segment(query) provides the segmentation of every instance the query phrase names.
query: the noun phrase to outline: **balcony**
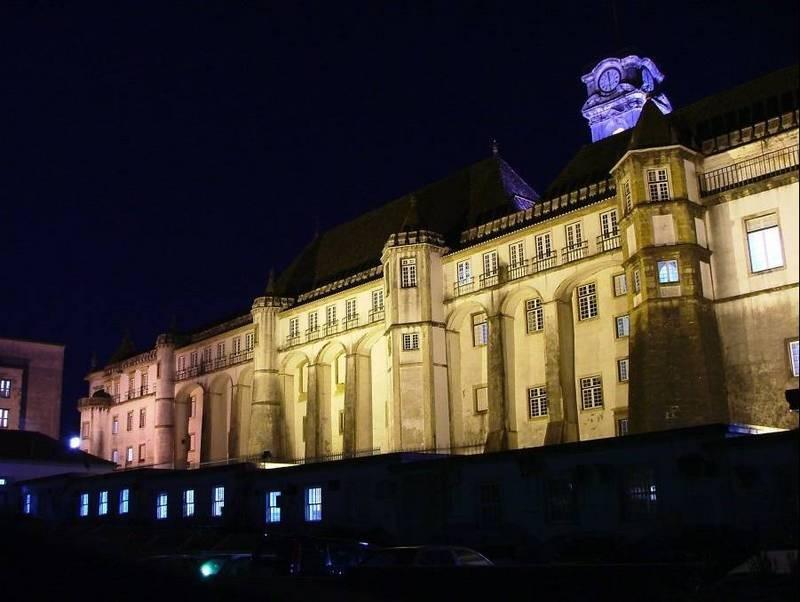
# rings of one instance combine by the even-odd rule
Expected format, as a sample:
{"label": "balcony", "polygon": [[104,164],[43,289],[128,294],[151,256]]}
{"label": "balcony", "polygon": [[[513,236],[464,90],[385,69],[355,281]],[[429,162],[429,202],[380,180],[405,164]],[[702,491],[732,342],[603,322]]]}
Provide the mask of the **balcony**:
{"label": "balcony", "polygon": [[333,320],[328,322],[323,325],[322,330],[322,336],[326,337],[338,333],[338,320]]}
{"label": "balcony", "polygon": [[470,278],[459,281],[454,284],[454,296],[457,297],[474,291],[474,281],[472,277],[468,277]]}
{"label": "balcony", "polygon": [[380,306],[372,309],[368,314],[368,320],[370,324],[384,319],[385,315],[384,306]]}
{"label": "balcony", "polygon": [[313,327],[315,328],[310,328],[306,330],[305,337],[307,342],[318,340],[321,336],[321,330],[317,327]]}
{"label": "balcony", "polygon": [[299,333],[292,333],[287,336],[286,341],[286,346],[289,347],[299,344],[301,341],[301,337]]}
{"label": "balcony", "polygon": [[556,251],[550,251],[541,255],[537,255],[533,262],[533,269],[532,273],[536,273],[556,267],[558,264],[558,257]]}
{"label": "balcony", "polygon": [[226,367],[228,362],[227,357],[223,355],[218,356],[214,359],[213,370],[220,369]]}
{"label": "balcony", "polygon": [[497,285],[500,281],[500,275],[499,270],[493,270],[493,271],[484,273],[479,276],[479,288],[482,289],[490,287]]}
{"label": "balcony", "polygon": [[176,371],[176,381],[186,380],[186,379],[195,377],[201,374],[201,365],[196,365],[186,368],[180,369]]}
{"label": "balcony", "polygon": [[[130,400],[139,398],[155,392],[155,386],[144,385],[133,389],[128,391],[126,395],[126,400]],[[115,396],[117,399],[117,403],[119,396]]]}
{"label": "balcony", "polygon": [[621,242],[618,230],[613,231],[608,233],[605,233],[597,237],[597,252],[599,253],[613,250],[621,247]]}
{"label": "balcony", "polygon": [[507,272],[507,280],[512,281],[523,277],[533,273],[533,263],[528,260],[523,261],[509,266]]}
{"label": "balcony", "polygon": [[706,196],[748,184],[775,175],[792,171],[798,169],[798,147],[794,146],[772,152],[699,175],[698,177],[701,196]]}
{"label": "balcony", "polygon": [[253,356],[253,348],[241,350],[230,354],[228,360],[228,365],[233,365],[247,361],[251,360]]}
{"label": "balcony", "polygon": [[359,326],[359,318],[358,314],[353,314],[345,317],[343,321],[343,326],[344,330],[348,330]]}
{"label": "balcony", "polygon": [[583,240],[567,246],[562,249],[562,264],[573,262],[588,256],[588,240]]}

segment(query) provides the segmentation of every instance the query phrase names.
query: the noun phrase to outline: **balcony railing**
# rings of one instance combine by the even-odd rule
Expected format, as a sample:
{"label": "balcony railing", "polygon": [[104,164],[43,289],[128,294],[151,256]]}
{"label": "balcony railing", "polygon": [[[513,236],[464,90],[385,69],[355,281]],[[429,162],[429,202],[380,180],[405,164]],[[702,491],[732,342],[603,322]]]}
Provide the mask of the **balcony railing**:
{"label": "balcony railing", "polygon": [[494,286],[499,283],[500,279],[499,269],[479,275],[479,288],[483,289],[489,287]]}
{"label": "balcony railing", "polygon": [[346,330],[357,327],[359,324],[359,318],[358,314],[354,314],[345,317],[343,321],[343,328]]}
{"label": "balcony railing", "polygon": [[228,359],[226,356],[222,355],[223,356],[219,356],[214,359],[214,370],[220,369],[226,367],[228,363]]}
{"label": "balcony railing", "polygon": [[562,264],[564,264],[581,259],[587,256],[588,248],[588,240],[584,240],[567,246],[562,249]]}
{"label": "balcony railing", "polygon": [[598,253],[612,250],[620,248],[621,244],[619,232],[615,230],[613,232],[605,233],[597,237],[597,251]]}
{"label": "balcony railing", "polygon": [[294,333],[296,334],[291,334],[287,336],[286,341],[286,346],[293,346],[299,344],[301,341],[301,337],[299,333]]}
{"label": "balcony railing", "polygon": [[508,274],[507,279],[510,281],[529,275],[533,272],[533,265],[528,259],[523,261],[509,266],[507,273]]}
{"label": "balcony railing", "polygon": [[250,348],[231,353],[227,356],[219,356],[211,360],[205,360],[200,364],[177,370],[175,378],[177,382],[202,375],[240,363],[251,360],[253,356],[253,349]]}
{"label": "balcony railing", "polygon": [[698,176],[700,191],[702,196],[724,191],[769,177],[798,169],[798,146],[793,146],[768,153],[715,170],[702,174]]}
{"label": "balcony railing", "polygon": [[454,296],[458,297],[458,296],[466,294],[472,292],[474,289],[474,281],[472,277],[467,278],[469,279],[460,280],[454,284]]}
{"label": "balcony railing", "polygon": [[380,306],[369,311],[368,315],[368,319],[369,323],[376,322],[385,319],[385,311],[384,306]]}
{"label": "balcony railing", "polygon": [[558,257],[556,251],[549,251],[547,254],[537,255],[533,262],[533,273],[535,273],[556,267],[558,264]]}
{"label": "balcony railing", "polygon": [[321,337],[321,332],[319,328],[310,328],[306,330],[306,342],[317,340]]}
{"label": "balcony railing", "polygon": [[[142,397],[151,393],[155,392],[155,386],[145,385],[144,386],[136,387],[128,391],[126,397],[127,400],[136,399]],[[117,398],[120,396],[116,396]]]}
{"label": "balcony railing", "polygon": [[334,320],[324,324],[322,328],[322,336],[329,336],[338,332],[338,320]]}
{"label": "balcony railing", "polygon": [[235,352],[230,354],[229,358],[228,365],[232,365],[244,362],[252,359],[253,355],[253,349],[249,348]]}

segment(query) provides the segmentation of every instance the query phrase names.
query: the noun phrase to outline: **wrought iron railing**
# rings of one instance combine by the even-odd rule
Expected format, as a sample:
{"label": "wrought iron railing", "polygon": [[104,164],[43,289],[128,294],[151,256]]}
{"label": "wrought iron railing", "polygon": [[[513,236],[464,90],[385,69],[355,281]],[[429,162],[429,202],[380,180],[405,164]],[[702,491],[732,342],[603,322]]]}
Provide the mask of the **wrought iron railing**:
{"label": "wrought iron railing", "polygon": [[700,191],[702,196],[724,191],[769,177],[798,169],[798,146],[792,146],[768,153],[702,174],[698,176]]}
{"label": "wrought iron railing", "polygon": [[533,273],[533,266],[529,260],[524,260],[524,261],[509,266],[507,272],[509,281],[515,280]]}
{"label": "wrought iron railing", "polygon": [[609,233],[605,233],[597,237],[597,253],[614,250],[621,247],[619,232],[615,230]]}
{"label": "wrought iron railing", "polygon": [[479,276],[479,288],[482,289],[497,285],[500,281],[500,273],[498,269],[493,271],[484,273]]}
{"label": "wrought iron railing", "polygon": [[461,280],[454,284],[454,296],[458,297],[458,296],[472,292],[474,289],[474,281],[472,277]]}
{"label": "wrought iron railing", "polygon": [[371,323],[385,319],[385,311],[383,306],[380,306],[369,311],[368,316],[369,323]]}
{"label": "wrought iron railing", "polygon": [[359,314],[354,314],[345,317],[343,321],[343,328],[346,330],[357,327],[359,324]]}
{"label": "wrought iron railing", "polygon": [[232,365],[240,363],[251,360],[253,356],[253,349],[249,348],[235,352],[230,354],[228,364]]}
{"label": "wrought iron railing", "polygon": [[562,248],[562,264],[567,263],[581,259],[587,256],[588,248],[588,240],[583,240]]}
{"label": "wrought iron railing", "polygon": [[318,328],[308,329],[306,331],[306,340],[307,342],[319,339],[321,335],[321,330],[317,327]]}
{"label": "wrought iron railing", "polygon": [[537,255],[533,262],[533,272],[535,273],[556,267],[558,264],[558,256],[556,251],[552,251],[541,255]]}
{"label": "wrought iron railing", "polygon": [[329,336],[338,332],[338,320],[334,320],[327,322],[323,325],[322,330],[322,336]]}
{"label": "wrought iron railing", "polygon": [[291,334],[287,336],[286,341],[286,346],[291,346],[299,344],[301,341],[301,337],[299,333],[295,333],[297,334]]}

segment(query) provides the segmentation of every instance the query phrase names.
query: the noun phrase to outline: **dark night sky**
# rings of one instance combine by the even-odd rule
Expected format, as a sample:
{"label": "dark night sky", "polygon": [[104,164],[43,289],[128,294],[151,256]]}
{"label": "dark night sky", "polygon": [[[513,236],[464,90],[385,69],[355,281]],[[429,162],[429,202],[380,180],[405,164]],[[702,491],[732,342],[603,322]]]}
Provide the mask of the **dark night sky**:
{"label": "dark night sky", "polygon": [[114,351],[127,327],[140,351],[150,347],[175,315],[179,329],[194,328],[247,309],[261,292],[271,265],[279,270],[311,239],[317,219],[324,229],[490,155],[490,139],[497,138],[503,157],[540,193],[590,134],[579,111],[586,94],[579,77],[598,59],[630,45],[653,59],[666,75],[665,91],[676,107],[798,60],[797,2],[615,2],[621,34],[616,36],[610,2],[337,2],[3,2],[0,6],[0,242],[3,276],[0,297],[0,335],[66,343],[63,432],[77,427],[76,398],[86,393],[83,378],[94,350],[102,363]]}

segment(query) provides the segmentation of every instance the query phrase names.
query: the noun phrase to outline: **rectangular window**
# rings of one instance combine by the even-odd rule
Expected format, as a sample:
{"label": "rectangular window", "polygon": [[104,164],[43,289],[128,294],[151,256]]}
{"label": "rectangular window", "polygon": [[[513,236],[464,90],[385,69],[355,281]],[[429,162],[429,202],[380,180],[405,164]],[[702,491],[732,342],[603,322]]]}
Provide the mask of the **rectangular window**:
{"label": "rectangular window", "polygon": [[548,400],[546,387],[542,386],[538,387],[532,387],[528,389],[529,409],[529,417],[532,418],[540,417],[548,415]]}
{"label": "rectangular window", "polygon": [[190,398],[189,407],[189,417],[195,417],[197,414],[196,403],[196,399],[194,395],[193,394]]}
{"label": "rectangular window", "polygon": [[582,406],[584,410],[603,407],[602,378],[596,375],[595,377],[581,378],[580,383]]}
{"label": "rectangular window", "polygon": [[195,433],[190,433],[189,436],[189,450],[187,451],[196,451],[196,437]]}
{"label": "rectangular window", "polygon": [[182,515],[187,518],[194,516],[195,512],[195,491],[192,489],[188,489],[183,491],[182,496]]}
{"label": "rectangular window", "polygon": [[666,168],[658,168],[656,169],[648,169],[647,173],[648,197],[650,201],[665,201],[670,199],[668,173]]}
{"label": "rectangular window", "polygon": [[186,357],[182,355],[178,356],[176,365],[178,371],[182,371],[185,370],[186,366]]}
{"label": "rectangular window", "polygon": [[578,300],[579,320],[586,320],[597,316],[598,314],[596,287],[595,283],[590,283],[578,287]]}
{"label": "rectangular window", "polygon": [[[9,410],[5,408],[0,408],[0,428],[7,429],[9,426]],[[88,438],[87,436],[82,438]]]}
{"label": "rectangular window", "polygon": [[146,409],[142,407],[139,411],[139,427],[140,429],[145,427],[146,423]]}
{"label": "rectangular window", "polygon": [[214,487],[212,493],[212,517],[220,517],[223,515],[223,511],[225,498],[225,491],[224,487]]}
{"label": "rectangular window", "polygon": [[133,411],[128,411],[126,417],[126,430],[128,431],[132,431],[133,427],[133,420],[134,415]]}
{"label": "rectangular window", "polygon": [[23,513],[27,515],[32,514],[32,494],[26,493],[23,498]]}
{"label": "rectangular window", "polygon": [[780,229],[777,220],[777,214],[773,213],[763,216],[745,220],[751,272],[755,273],[784,266]]}
{"label": "rectangular window", "polygon": [[216,358],[219,359],[224,358],[226,353],[225,346],[226,348],[225,342],[218,342],[216,346]]}
{"label": "rectangular window", "polygon": [[305,509],[305,520],[308,522],[312,522],[321,521],[322,515],[322,492],[321,487],[312,487],[305,490],[305,498],[306,502]]}
{"label": "rectangular window", "polygon": [[552,252],[552,242],[551,233],[547,232],[536,236],[535,238],[536,256],[537,260],[541,261],[550,257]]}
{"label": "rectangular window", "polygon": [[143,443],[138,445],[138,458],[139,462],[144,462],[146,458],[146,445]]}
{"label": "rectangular window", "polygon": [[800,376],[800,341],[795,340],[789,342],[789,353],[792,377],[796,377]]}
{"label": "rectangular window", "polygon": [[641,283],[640,270],[636,268],[633,272],[633,283],[634,293],[641,293]]}
{"label": "rectangular window", "polygon": [[299,329],[300,331],[299,322],[299,317],[294,317],[289,320],[289,338],[292,339],[299,337]]}
{"label": "rectangular window", "polygon": [[624,205],[626,214],[631,212],[633,208],[632,193],[630,182],[629,180],[625,180],[622,185],[623,197]]}
{"label": "rectangular window", "polygon": [[190,367],[194,367],[198,365],[198,352],[196,351],[191,351],[190,354]]}
{"label": "rectangular window", "polygon": [[336,318],[337,313],[337,309],[335,305],[330,305],[326,307],[326,324],[329,325],[336,323],[337,319]]}
{"label": "rectangular window", "polygon": [[483,273],[484,277],[493,275],[497,274],[498,270],[498,256],[496,251],[490,251],[490,252],[483,254]]}
{"label": "rectangular window", "polygon": [[126,450],[126,462],[129,463],[133,462],[133,457],[134,455],[132,446],[128,446]]}
{"label": "rectangular window", "polygon": [[241,337],[237,336],[232,339],[232,352],[233,354],[237,354],[241,352]]}
{"label": "rectangular window", "polygon": [[[82,422],[81,429],[81,439],[89,439],[90,433],[90,422],[86,421]],[[5,418],[6,426],[7,428],[8,414],[8,410],[3,410],[5,413]]]}
{"label": "rectangular window", "polygon": [[0,398],[10,398],[11,394],[11,379],[0,379]]}
{"label": "rectangular window", "polygon": [[623,517],[630,520],[647,518],[656,514],[658,507],[657,489],[652,469],[635,467],[629,469],[624,481],[623,500]]}
{"label": "rectangular window", "polygon": [[148,372],[142,371],[140,374],[140,381],[141,383],[140,388],[140,392],[142,396],[148,393],[149,377]]}
{"label": "rectangular window", "polygon": [[307,317],[308,331],[313,332],[317,331],[319,326],[318,323],[318,316],[317,312],[310,312]]}
{"label": "rectangular window", "polygon": [[202,360],[203,364],[207,365],[211,363],[212,359],[212,350],[210,346],[209,347],[205,347],[202,352]]}
{"label": "rectangular window", "polygon": [[419,333],[413,332],[415,333],[406,333],[402,335],[402,347],[403,351],[418,350],[419,348]]}
{"label": "rectangular window", "polygon": [[526,325],[527,333],[541,332],[544,327],[544,322],[543,307],[541,299],[535,298],[526,301]]}
{"label": "rectangular window", "polygon": [[626,436],[629,432],[629,419],[626,415],[626,417],[621,417],[617,419],[616,424],[616,432],[617,436]]}
{"label": "rectangular window", "polygon": [[355,319],[357,315],[357,302],[356,298],[352,298],[345,301],[345,318],[347,321],[351,321]]}
{"label": "rectangular window", "polygon": [[79,497],[79,516],[84,517],[88,516],[89,510],[89,493],[81,493]]}
{"label": "rectangular window", "polygon": [[401,288],[411,288],[417,286],[417,273],[416,258],[406,258],[400,260],[401,280]]}
{"label": "rectangular window", "polygon": [[267,504],[266,511],[266,523],[279,523],[281,520],[281,514],[280,501],[281,491],[271,491],[267,493],[266,500]]}
{"label": "rectangular window", "polygon": [[678,265],[677,260],[665,260],[657,262],[658,278],[660,284],[670,284],[679,282]]}
{"label": "rectangular window", "polygon": [[119,495],[118,513],[121,515],[127,514],[129,509],[129,490],[128,488],[120,490]]}
{"label": "rectangular window", "polygon": [[614,275],[613,278],[613,282],[614,296],[624,296],[627,292],[627,280],[626,276],[623,272],[622,274]]}
{"label": "rectangular window", "polygon": [[111,457],[111,461],[115,463],[115,464],[119,464],[119,452],[117,449],[113,449],[112,452]]}
{"label": "rectangular window", "polygon": [[525,261],[525,254],[524,243],[525,242],[522,241],[509,245],[509,263],[511,268],[523,265]]}
{"label": "rectangular window", "polygon": [[621,316],[617,316],[615,320],[616,326],[616,338],[628,337],[630,332],[630,324],[629,315],[623,315]]}
{"label": "rectangular window", "polygon": [[486,313],[472,315],[473,329],[473,346],[482,346],[488,344],[488,335],[489,329]]}
{"label": "rectangular window", "polygon": [[[463,287],[468,284],[472,283],[471,264],[470,260],[466,260],[457,263],[457,282],[460,287]],[[462,289],[463,293],[471,289],[468,288]]]}
{"label": "rectangular window", "polygon": [[617,367],[618,381],[622,383],[623,382],[628,382],[629,378],[629,358],[623,358],[618,360],[617,361]]}
{"label": "rectangular window", "polygon": [[168,506],[168,496],[166,492],[161,492],[157,495],[156,502],[156,516],[157,520],[162,520],[167,518]]}
{"label": "rectangular window", "polygon": [[372,311],[382,311],[384,308],[384,296],[383,289],[377,289],[372,291],[371,295],[372,307]]}
{"label": "rectangular window", "polygon": [[128,376],[128,384],[129,398],[135,396],[135,373],[131,372]]}
{"label": "rectangular window", "polygon": [[98,498],[98,516],[102,516],[108,514],[108,491],[100,491]]}
{"label": "rectangular window", "polygon": [[254,347],[255,336],[254,332],[250,332],[245,334],[245,349],[248,350],[252,350]]}
{"label": "rectangular window", "polygon": [[604,239],[605,239],[617,236],[619,233],[618,229],[617,212],[616,210],[612,210],[600,214],[601,234]]}
{"label": "rectangular window", "polygon": [[475,409],[476,413],[488,412],[488,386],[484,385],[475,388]]}
{"label": "rectangular window", "polygon": [[582,232],[582,226],[581,222],[576,222],[565,227],[565,234],[568,249],[574,249],[581,246],[583,241]]}

